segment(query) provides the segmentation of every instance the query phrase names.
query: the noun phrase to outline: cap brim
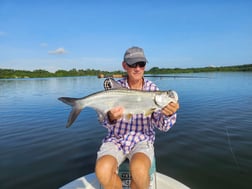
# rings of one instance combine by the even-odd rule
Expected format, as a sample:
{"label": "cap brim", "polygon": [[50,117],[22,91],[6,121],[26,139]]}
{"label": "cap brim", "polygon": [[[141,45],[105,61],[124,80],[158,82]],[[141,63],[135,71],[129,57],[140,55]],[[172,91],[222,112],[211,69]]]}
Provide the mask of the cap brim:
{"label": "cap brim", "polygon": [[147,58],[141,57],[137,58],[129,58],[126,60],[125,61],[126,63],[130,65],[134,64],[138,62],[147,62],[145,63],[149,62],[145,59]]}

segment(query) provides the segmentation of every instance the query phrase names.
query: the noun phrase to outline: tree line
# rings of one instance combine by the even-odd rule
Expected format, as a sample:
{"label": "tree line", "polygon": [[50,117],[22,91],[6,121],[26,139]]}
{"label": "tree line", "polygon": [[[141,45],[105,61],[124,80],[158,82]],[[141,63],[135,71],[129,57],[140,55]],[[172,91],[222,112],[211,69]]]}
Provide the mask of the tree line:
{"label": "tree line", "polygon": [[154,67],[150,69],[147,73],[152,74],[160,74],[177,73],[191,73],[208,72],[248,72],[252,71],[252,64],[244,64],[244,65],[226,66],[217,67],[211,66],[207,67],[195,68],[176,68],[172,69],[168,68],[164,68]]}
{"label": "tree line", "polygon": [[[0,69],[0,78],[2,79],[13,78],[30,78],[51,77],[63,77],[84,76],[97,76],[101,74],[106,75],[122,75],[125,73],[122,71],[115,71],[111,72],[92,69],[88,69],[84,70],[82,69],[76,70],[78,69],[64,70],[57,70],[57,71],[53,73],[42,69],[38,69],[33,71],[24,70],[4,69]],[[164,68],[154,67],[149,70],[148,70],[144,73],[149,74],[166,74],[187,73],[212,72],[248,72],[252,71],[252,64],[247,64],[243,65],[229,66],[216,67],[212,67],[192,68]]]}

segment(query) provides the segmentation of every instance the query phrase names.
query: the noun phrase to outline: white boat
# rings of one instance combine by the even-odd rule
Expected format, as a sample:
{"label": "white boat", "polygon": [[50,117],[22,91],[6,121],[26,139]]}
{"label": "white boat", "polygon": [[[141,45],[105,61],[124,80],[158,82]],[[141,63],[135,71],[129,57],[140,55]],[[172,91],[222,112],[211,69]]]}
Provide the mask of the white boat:
{"label": "white boat", "polygon": [[[95,173],[92,173],[85,176],[79,178],[61,187],[60,189],[102,189],[102,187],[99,183],[95,175]],[[150,189],[188,189],[190,188],[185,185],[172,178],[160,173],[156,172],[154,177],[155,177],[154,181],[152,181],[152,186],[151,184]],[[130,187],[128,186],[123,186],[123,189],[130,189]]]}
{"label": "white boat", "polygon": [[[156,172],[155,164],[154,162],[150,170],[151,180],[149,189],[189,189],[189,187],[188,187],[182,183],[170,177],[165,175],[158,172]],[[102,187],[96,177],[95,173],[92,173],[85,176],[83,176],[61,187],[60,189],[102,189]],[[118,175],[119,175],[122,181],[123,187],[123,189],[130,189],[130,183],[131,179],[128,168],[128,163],[124,163],[120,166]]]}

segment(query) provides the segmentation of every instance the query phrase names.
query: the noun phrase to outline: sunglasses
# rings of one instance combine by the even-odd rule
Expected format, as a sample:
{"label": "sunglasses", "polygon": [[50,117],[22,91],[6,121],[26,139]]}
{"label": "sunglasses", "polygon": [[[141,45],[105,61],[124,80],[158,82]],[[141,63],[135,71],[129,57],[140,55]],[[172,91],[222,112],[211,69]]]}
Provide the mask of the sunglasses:
{"label": "sunglasses", "polygon": [[146,63],[147,62],[139,62],[135,63],[131,65],[127,64],[128,67],[132,68],[136,68],[138,66],[141,68],[145,67]]}

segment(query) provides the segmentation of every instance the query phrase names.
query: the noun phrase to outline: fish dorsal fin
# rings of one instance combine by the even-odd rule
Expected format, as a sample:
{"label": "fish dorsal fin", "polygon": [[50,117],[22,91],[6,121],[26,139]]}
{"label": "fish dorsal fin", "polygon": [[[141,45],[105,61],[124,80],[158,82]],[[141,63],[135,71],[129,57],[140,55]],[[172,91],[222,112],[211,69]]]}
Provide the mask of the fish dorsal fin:
{"label": "fish dorsal fin", "polygon": [[116,81],[114,79],[110,77],[109,77],[104,80],[104,84],[102,85],[104,85],[104,89],[107,90],[114,89],[118,89],[122,88],[120,89],[124,88]]}

